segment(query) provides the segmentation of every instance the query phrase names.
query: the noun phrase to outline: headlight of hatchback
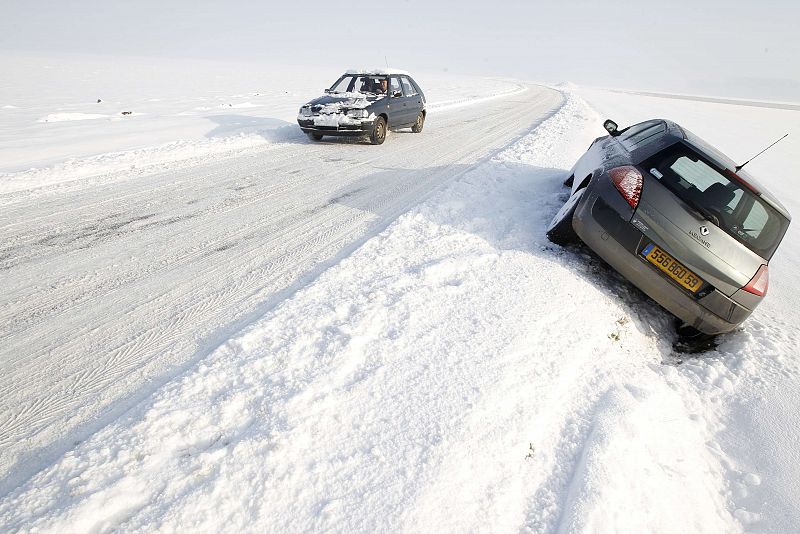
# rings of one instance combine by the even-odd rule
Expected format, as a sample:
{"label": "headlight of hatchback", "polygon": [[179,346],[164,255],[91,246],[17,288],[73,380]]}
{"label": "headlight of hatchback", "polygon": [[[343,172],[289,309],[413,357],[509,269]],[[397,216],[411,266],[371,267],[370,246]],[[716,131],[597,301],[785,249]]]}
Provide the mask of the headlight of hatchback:
{"label": "headlight of hatchback", "polygon": [[347,112],[347,116],[353,118],[365,118],[369,115],[365,109],[352,109],[348,111]]}
{"label": "headlight of hatchback", "polygon": [[304,106],[300,108],[300,114],[304,116],[311,116],[312,114],[310,106]]}

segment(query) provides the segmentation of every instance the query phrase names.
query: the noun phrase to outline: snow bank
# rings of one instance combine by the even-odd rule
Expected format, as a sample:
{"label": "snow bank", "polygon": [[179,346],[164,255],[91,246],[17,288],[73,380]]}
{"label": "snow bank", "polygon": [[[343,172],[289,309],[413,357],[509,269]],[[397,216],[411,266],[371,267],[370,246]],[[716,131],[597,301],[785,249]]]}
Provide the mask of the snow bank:
{"label": "snow bank", "polygon": [[74,121],[89,120],[106,118],[110,115],[81,113],[52,113],[38,120],[38,122],[63,122]]}
{"label": "snow bank", "polygon": [[159,171],[167,167],[174,170],[194,165],[210,157],[219,158],[240,156],[249,150],[267,148],[273,142],[289,139],[298,135],[293,128],[276,130],[270,135],[240,135],[201,141],[177,141],[158,146],[120,152],[113,152],[82,159],[71,159],[50,167],[14,173],[0,173],[0,194],[20,193],[33,194],[29,190],[59,184],[67,184],[76,180],[92,178],[98,180],[117,180],[130,179],[144,173]]}
{"label": "snow bank", "polygon": [[523,92],[527,90],[527,86],[520,83],[515,83],[510,87],[503,87],[487,95],[469,95],[458,98],[451,98],[443,100],[431,101],[428,95],[429,100],[426,106],[427,110],[434,112],[458,108],[464,106],[476,104],[497,98],[509,96]]}
{"label": "snow bank", "polygon": [[[599,130],[600,117],[579,99],[571,96],[557,113],[513,146],[464,175],[397,222],[123,417],[90,438],[0,501],[0,525],[4,529],[80,530],[321,531],[554,531],[735,532],[759,517],[759,509],[731,504],[739,485],[756,486],[761,476],[734,465],[714,439],[723,428],[722,417],[749,364],[728,356],[725,342],[715,357],[672,366],[670,319],[655,305],[581,249],[567,250],[548,244],[543,229],[562,201],[564,172]],[[747,330],[727,343],[741,342]]]}
{"label": "snow bank", "polygon": [[[141,173],[145,168],[156,169],[171,163],[191,164],[194,157],[223,157],[243,148],[267,148],[268,144],[305,139],[295,121],[300,106],[321,94],[342,72],[304,66],[289,67],[268,65],[207,62],[138,61],[130,58],[44,57],[5,53],[1,58],[5,75],[16,82],[0,88],[0,102],[7,102],[0,127],[0,195],[117,172],[130,162]],[[478,103],[483,99],[522,89],[516,82],[454,75],[419,73],[416,78],[425,91],[430,109],[437,110]],[[136,121],[120,116],[121,111],[130,111]],[[53,76],[58,76],[59,84],[52,84]]]}
{"label": "snow bank", "polygon": [[743,162],[786,132],[791,135],[747,165],[747,170],[780,199],[794,217],[782,244],[770,262],[770,287],[766,299],[738,331],[722,338],[718,350],[701,359],[684,363],[681,368],[704,400],[704,405],[716,411],[719,419],[711,446],[723,459],[731,493],[731,508],[749,532],[794,532],[800,530],[800,500],[798,490],[800,478],[800,423],[797,414],[800,409],[800,359],[800,334],[797,329],[800,319],[795,297],[800,289],[800,226],[797,222],[800,206],[795,177],[800,175],[800,123],[797,111],[749,101],[738,105],[735,101],[717,102],[708,97],[675,99],[670,95],[635,95],[585,88],[576,91],[609,118],[613,118],[622,126],[655,117],[670,118],[697,134],[737,161]]}

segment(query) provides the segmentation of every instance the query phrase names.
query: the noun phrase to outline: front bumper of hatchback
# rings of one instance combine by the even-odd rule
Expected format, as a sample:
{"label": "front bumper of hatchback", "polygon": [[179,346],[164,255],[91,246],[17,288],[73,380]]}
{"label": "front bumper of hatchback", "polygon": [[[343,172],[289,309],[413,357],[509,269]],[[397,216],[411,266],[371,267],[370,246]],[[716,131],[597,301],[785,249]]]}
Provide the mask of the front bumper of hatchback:
{"label": "front bumper of hatchback", "polygon": [[644,259],[640,252],[651,240],[612,207],[604,198],[605,194],[620,196],[612,187],[608,189],[596,183],[603,181],[594,179],[577,209],[573,221],[573,227],[582,241],[624,277],[662,306],[685,323],[704,333],[713,335],[729,332],[739,326],[753,311],[743,307],[716,289],[711,287],[693,294],[682,288]]}
{"label": "front bumper of hatchback", "polygon": [[[297,120],[300,127],[304,133],[309,134],[331,135],[344,136],[363,136],[368,135],[372,132],[374,121],[374,117],[362,119],[349,119],[346,121],[337,121],[331,120],[323,121],[315,120],[315,116],[299,116]],[[320,125],[319,122],[325,122]]]}

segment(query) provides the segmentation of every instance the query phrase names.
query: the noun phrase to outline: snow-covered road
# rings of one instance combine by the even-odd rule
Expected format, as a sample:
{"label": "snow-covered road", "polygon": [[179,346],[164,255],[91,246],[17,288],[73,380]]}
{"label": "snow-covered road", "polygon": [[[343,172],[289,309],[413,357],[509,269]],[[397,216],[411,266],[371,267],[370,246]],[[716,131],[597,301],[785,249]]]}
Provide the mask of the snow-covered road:
{"label": "snow-covered road", "polygon": [[281,143],[246,148],[209,161],[164,165],[159,172],[137,169],[0,195],[0,271],[0,476],[4,477],[0,490],[9,489],[144,397],[191,362],[206,355],[241,328],[356,247],[426,195],[528,131],[561,105],[562,96],[555,91],[532,85],[523,91],[454,108],[433,109],[423,133],[393,132],[381,147],[336,140],[313,144],[297,132]]}
{"label": "snow-covered road", "polygon": [[104,119],[43,123],[36,118],[61,113],[90,114],[95,104],[61,94],[25,99],[22,90],[0,100],[14,105],[0,126],[0,155],[12,155],[0,187],[0,282],[0,468],[0,531],[131,532],[790,532],[800,531],[798,419],[800,231],[794,223],[770,265],[770,294],[751,318],[701,356],[674,353],[672,318],[583,247],[557,247],[545,239],[546,223],[565,199],[564,174],[602,129],[602,112],[624,124],[658,116],[671,117],[732,155],[747,154],[784,130],[792,135],[749,167],[796,213],[800,202],[793,180],[800,155],[796,110],[615,93],[562,84],[563,93],[496,79],[469,82],[444,75],[431,85],[431,115],[423,134],[395,133],[380,148],[343,141],[311,143],[287,125],[308,86],[286,74],[298,84],[260,98],[251,81],[220,78],[219,94],[208,85],[191,94],[133,94],[143,111],[129,131],[160,132],[156,145],[135,147],[122,122]]}
{"label": "snow-covered road", "polygon": [[[747,430],[731,420],[731,410],[743,391],[758,392],[779,373],[794,381],[800,373],[792,355],[798,337],[757,313],[743,329],[723,337],[717,351],[676,365],[670,316],[581,248],[565,249],[548,244],[543,229],[561,201],[563,174],[599,128],[600,115],[573,96],[537,129],[488,160],[473,166],[260,317],[123,414],[78,443],[0,499],[0,527],[59,532],[151,531],[254,532],[736,532],[776,526],[758,489],[770,483],[756,464],[736,459],[720,445],[720,434]],[[792,514],[798,508],[792,494],[782,493]],[[795,523],[792,515],[776,523],[790,528]]]}

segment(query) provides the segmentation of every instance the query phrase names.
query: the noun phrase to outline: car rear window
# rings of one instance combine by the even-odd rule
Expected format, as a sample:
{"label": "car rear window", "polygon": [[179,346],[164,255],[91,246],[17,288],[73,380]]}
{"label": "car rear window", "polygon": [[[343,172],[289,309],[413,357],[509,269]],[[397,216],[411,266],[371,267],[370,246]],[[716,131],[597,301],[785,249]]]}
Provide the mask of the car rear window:
{"label": "car rear window", "polygon": [[769,259],[779,244],[790,222],[770,205],[737,181],[728,179],[723,171],[689,147],[681,143],[676,144],[657,154],[642,164],[647,171],[681,199],[737,240],[765,259]]}

